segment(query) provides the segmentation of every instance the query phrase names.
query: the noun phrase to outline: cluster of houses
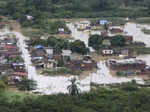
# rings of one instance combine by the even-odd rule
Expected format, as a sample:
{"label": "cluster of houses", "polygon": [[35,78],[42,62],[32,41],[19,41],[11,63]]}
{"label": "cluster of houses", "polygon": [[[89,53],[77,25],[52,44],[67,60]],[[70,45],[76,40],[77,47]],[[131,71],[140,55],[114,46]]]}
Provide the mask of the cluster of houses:
{"label": "cluster of houses", "polygon": [[134,58],[130,58],[132,59],[117,60],[109,60],[107,63],[107,64],[111,70],[113,70],[117,72],[122,72],[126,75],[128,76],[133,75],[138,75],[149,74],[150,72],[150,67],[146,65],[146,62],[145,61]]}
{"label": "cluster of houses", "polygon": [[[112,37],[108,37],[103,40],[103,44],[105,47],[99,50],[99,53],[103,56],[113,56],[126,57],[131,56],[133,54],[129,49],[125,48],[118,49],[114,49],[111,45],[110,38]],[[131,36],[123,36],[123,39],[124,37],[126,41],[125,45],[127,46],[133,43],[133,37]]]}
{"label": "cluster of houses", "polygon": [[[90,35],[102,35],[104,38],[103,45],[106,46],[102,49],[100,49],[100,53],[104,56],[121,56],[126,57],[130,55],[131,54],[129,50],[130,49],[124,49],[116,50],[111,47],[111,43],[110,41],[111,37],[118,35],[122,35],[122,36],[126,41],[125,45],[127,46],[133,43],[133,36],[129,35],[128,35],[124,32],[123,27],[122,27],[119,25],[113,26],[112,23],[106,20],[101,20],[94,22],[86,21],[82,21],[78,23],[75,23],[76,28],[82,30],[86,30],[90,31]],[[108,28],[106,31],[106,29],[98,30],[100,29],[96,30],[92,30],[94,27],[99,26],[103,26],[103,28],[106,23]]]}
{"label": "cluster of houses", "polygon": [[[125,32],[124,31],[123,26],[119,25],[115,25],[115,26],[110,22],[106,20],[100,20],[98,21],[91,22],[87,21],[82,21],[74,25],[80,30],[85,31],[89,31],[91,35],[100,35],[104,37],[103,44],[104,46],[106,46],[99,50],[99,53],[103,56],[117,56],[125,58],[122,60],[109,60],[107,63],[108,67],[112,70],[116,71],[117,72],[124,72],[125,75],[140,74],[149,74],[150,72],[150,67],[146,65],[146,64],[144,61],[136,59],[136,58],[132,56],[134,54],[129,49],[125,48],[116,49],[111,46],[111,44],[110,40],[113,36],[122,35],[122,36],[126,41],[125,45],[127,46],[131,44],[133,44],[133,36],[129,35]],[[100,26],[102,26],[103,29],[98,29],[93,31],[93,29],[95,29],[99,27]]]}
{"label": "cluster of houses", "polygon": [[[86,31],[90,31],[90,34],[94,35],[95,34],[101,35],[105,37],[112,36],[118,34],[123,34],[124,32],[123,27],[120,26],[122,25],[118,25],[118,24],[114,26],[115,25],[111,24],[113,23],[106,20],[100,20],[96,21],[91,21],[93,22],[87,21],[83,21],[77,22],[75,23],[75,27],[79,30]],[[98,27],[102,26],[101,27],[101,28]]]}
{"label": "cluster of houses", "polygon": [[48,47],[44,47],[40,45],[37,46],[33,47],[30,48],[30,50],[31,56],[33,64],[34,64],[37,69],[50,69],[60,67],[66,67],[71,69],[72,70],[83,70],[81,71],[87,70],[91,70],[97,67],[97,65],[96,61],[94,61],[91,57],[86,55],[86,56],[79,55],[77,54],[73,54],[71,50],[64,50],[62,49],[60,53],[56,53],[54,48]]}
{"label": "cluster of houses", "polygon": [[9,83],[14,84],[16,80],[17,81],[21,80],[22,77],[26,77],[27,76],[27,72],[26,71],[24,62],[21,56],[21,54],[22,54],[17,45],[17,40],[13,35],[9,36],[11,35],[1,35],[0,44],[0,75],[3,76],[8,76],[9,82]]}
{"label": "cluster of houses", "polygon": [[124,58],[132,57],[131,52],[127,49],[117,50],[109,48],[102,48],[104,49],[100,50],[100,52],[102,55],[103,56],[119,56],[121,59],[121,57]]}

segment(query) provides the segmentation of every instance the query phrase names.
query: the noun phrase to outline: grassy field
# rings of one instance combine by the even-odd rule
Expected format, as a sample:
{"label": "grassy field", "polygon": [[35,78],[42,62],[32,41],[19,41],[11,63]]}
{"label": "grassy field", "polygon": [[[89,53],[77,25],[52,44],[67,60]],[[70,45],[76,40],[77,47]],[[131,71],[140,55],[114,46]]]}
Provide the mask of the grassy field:
{"label": "grassy field", "polygon": [[150,24],[150,17],[141,17],[143,18],[138,18],[132,21],[140,24]]}
{"label": "grassy field", "polygon": [[24,36],[33,38],[38,37],[40,37],[45,34],[43,33],[38,29],[26,28],[22,28],[22,30],[21,31]]}
{"label": "grassy field", "polygon": [[34,94],[22,92],[6,91],[2,93],[0,93],[0,97],[1,95],[4,99],[5,97],[5,100],[11,103],[16,100],[19,101],[21,101],[25,98],[29,97],[36,98],[36,95]]}
{"label": "grassy field", "polygon": [[58,69],[54,69],[50,70],[48,69],[42,70],[44,71],[40,74],[42,74],[50,76],[64,75],[80,75],[81,71],[74,71],[70,69],[66,68],[56,68]]}

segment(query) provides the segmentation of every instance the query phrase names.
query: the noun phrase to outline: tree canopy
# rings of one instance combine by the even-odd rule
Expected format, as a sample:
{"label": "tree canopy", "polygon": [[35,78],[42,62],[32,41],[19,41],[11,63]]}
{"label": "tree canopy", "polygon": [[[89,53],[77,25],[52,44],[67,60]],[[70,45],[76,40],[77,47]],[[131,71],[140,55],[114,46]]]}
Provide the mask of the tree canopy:
{"label": "tree canopy", "polygon": [[99,88],[88,93],[82,93],[78,96],[73,96],[65,94],[49,95],[25,95],[21,93],[19,94],[13,94],[9,92],[5,92],[0,94],[0,108],[2,112],[149,112],[150,104],[150,89],[148,88],[139,88],[132,84],[131,85],[127,85],[116,88],[107,89],[105,88]]}
{"label": "tree canopy", "polygon": [[74,53],[75,52],[83,54],[86,54],[88,51],[88,47],[87,49],[84,43],[85,42],[79,41],[81,40],[78,40],[74,41],[71,45],[71,49]]}
{"label": "tree canopy", "polygon": [[[67,18],[70,17],[89,17],[112,16],[116,16],[114,15],[121,16],[130,16],[130,15],[134,17],[134,15],[135,11],[139,13],[138,15],[147,15],[149,14],[145,11],[143,11],[143,7],[148,8],[150,3],[149,4],[149,0],[83,0],[85,1],[81,0],[1,0],[0,5],[0,13],[4,15],[8,15],[11,16],[16,19],[19,19],[23,17],[27,14],[34,16],[35,18],[46,17],[56,17],[54,18],[61,17]],[[107,11],[107,13],[104,12]],[[116,11],[116,13],[113,12]],[[128,14],[126,13],[127,11],[128,13]],[[132,7],[134,8],[129,8]]]}
{"label": "tree canopy", "polygon": [[111,37],[110,42],[111,40],[111,45],[114,46],[119,46],[120,47],[125,46],[126,41],[124,37],[120,35],[115,36]]}
{"label": "tree canopy", "polygon": [[95,35],[91,35],[89,39],[89,41],[88,45],[92,47],[96,50],[98,50],[103,47],[102,42],[103,44],[104,37],[103,36]]}
{"label": "tree canopy", "polygon": [[31,45],[35,46],[38,45],[42,45],[46,47],[53,47],[55,51],[57,51],[58,54],[60,50],[63,49],[69,49],[73,51],[71,52],[75,52],[81,54],[86,54],[88,51],[88,49],[84,43],[85,42],[83,42],[79,40],[75,40],[74,42],[70,42],[70,41],[66,39],[62,39],[53,37],[50,37],[46,40],[36,39],[32,39],[31,41]]}

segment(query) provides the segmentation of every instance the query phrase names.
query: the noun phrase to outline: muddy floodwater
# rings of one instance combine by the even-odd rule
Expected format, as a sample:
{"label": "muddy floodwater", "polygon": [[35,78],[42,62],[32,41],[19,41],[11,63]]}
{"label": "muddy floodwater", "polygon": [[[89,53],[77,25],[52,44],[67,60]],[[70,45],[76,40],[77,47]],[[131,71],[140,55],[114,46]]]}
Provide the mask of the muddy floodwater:
{"label": "muddy floodwater", "polygon": [[[28,37],[24,37],[21,33],[17,32],[11,32],[6,29],[6,30],[0,33],[0,35],[3,35],[8,33],[12,33],[19,39],[18,43],[19,47],[22,52],[22,56],[24,59],[27,71],[28,71],[28,76],[29,78],[34,80],[37,81],[37,87],[36,92],[39,92],[45,94],[51,94],[64,93],[68,93],[67,87],[70,83],[68,80],[74,76],[67,77],[61,76],[57,76],[53,77],[51,76],[47,76],[39,75],[36,71],[36,70],[34,66],[32,66],[31,58],[29,52],[26,48],[27,46],[24,40]],[[98,61],[98,69],[96,73],[92,73],[84,79],[80,80],[77,81],[80,83],[79,85],[80,90],[81,88],[81,92],[86,91],[90,91],[90,84],[91,82],[99,84],[109,84],[127,82],[132,81],[133,79],[140,83],[144,83],[142,79],[137,77],[133,78],[128,78],[124,77],[120,78],[114,77],[111,75],[109,70],[106,65],[104,61],[100,61],[99,63]],[[149,35],[146,35],[141,32],[141,26],[133,23],[127,23],[124,28],[124,31],[128,33],[129,35],[133,35],[134,37],[134,41],[139,41],[144,42],[149,48],[150,46],[150,42]],[[88,48],[88,41],[89,35],[83,32],[77,30],[72,23],[71,23],[67,25],[72,32],[72,37],[76,40],[78,39],[84,42]],[[137,58],[145,60],[150,66],[150,55],[145,55],[147,56],[140,56]],[[146,27],[147,26],[142,26],[144,27]]]}

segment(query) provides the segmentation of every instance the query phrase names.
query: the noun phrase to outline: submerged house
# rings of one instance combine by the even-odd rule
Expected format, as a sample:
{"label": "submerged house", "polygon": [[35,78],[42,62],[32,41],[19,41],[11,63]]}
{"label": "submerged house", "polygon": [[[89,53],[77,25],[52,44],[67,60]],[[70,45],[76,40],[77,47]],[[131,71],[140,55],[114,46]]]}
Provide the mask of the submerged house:
{"label": "submerged house", "polygon": [[11,65],[14,71],[19,72],[25,72],[25,64],[23,62],[20,62],[16,63],[12,63]]}
{"label": "submerged house", "polygon": [[62,54],[60,54],[64,57],[71,57],[72,51],[70,50],[62,50]]}
{"label": "submerged house", "polygon": [[90,21],[81,21],[77,26],[78,29],[81,30],[85,30],[90,28],[90,23],[91,25]]}
{"label": "submerged house", "polygon": [[95,68],[97,68],[97,62],[93,60],[90,56],[84,56],[82,60],[72,60],[70,64],[67,65],[70,69],[75,70],[83,70],[81,71],[91,70]]}
{"label": "submerged house", "polygon": [[25,72],[13,72],[9,74],[8,77],[8,81],[9,85],[13,85],[17,82],[21,81],[23,79],[21,78],[27,77],[27,73]]}
{"label": "submerged house", "polygon": [[132,43],[133,41],[133,36],[127,35],[124,36],[124,37],[126,41],[126,45],[128,45]]}
{"label": "submerged house", "polygon": [[45,59],[44,58],[47,54],[45,50],[45,49],[42,48],[38,48],[31,51],[31,53],[32,61],[39,60]]}
{"label": "submerged house", "polygon": [[58,28],[58,33],[62,34],[65,33],[65,29],[63,28]]}
{"label": "submerged house", "polygon": [[110,32],[113,34],[123,33],[123,30],[118,28],[113,28],[109,30],[111,31]]}
{"label": "submerged house", "polygon": [[108,37],[108,32],[107,32],[104,30],[101,31],[101,36],[106,37]]}
{"label": "submerged house", "polygon": [[44,47],[44,48],[46,52],[46,53],[51,60],[54,56],[54,49],[49,47]]}
{"label": "submerged house", "polygon": [[113,26],[109,28],[110,33],[113,34],[119,34],[124,32],[122,27],[118,26]]}
{"label": "submerged house", "polygon": [[101,50],[101,54],[104,56],[112,56],[114,54],[114,50],[109,48],[106,48]]}
{"label": "submerged house", "polygon": [[1,39],[0,42],[0,71],[1,75],[3,75],[8,76],[9,82],[9,83],[14,82],[14,79],[21,79],[21,77],[26,76],[27,76],[26,69],[25,70],[25,65],[21,57],[21,52],[18,47],[17,44],[18,39],[14,38],[16,36],[8,34],[1,36],[5,39]]}
{"label": "submerged house", "polygon": [[117,71],[123,71],[127,74],[131,73],[132,70],[132,73],[139,74],[143,74],[141,73],[145,70],[146,66],[147,66],[145,61],[136,59],[125,59],[123,60],[109,60],[107,63],[107,64],[110,68],[111,69]]}

